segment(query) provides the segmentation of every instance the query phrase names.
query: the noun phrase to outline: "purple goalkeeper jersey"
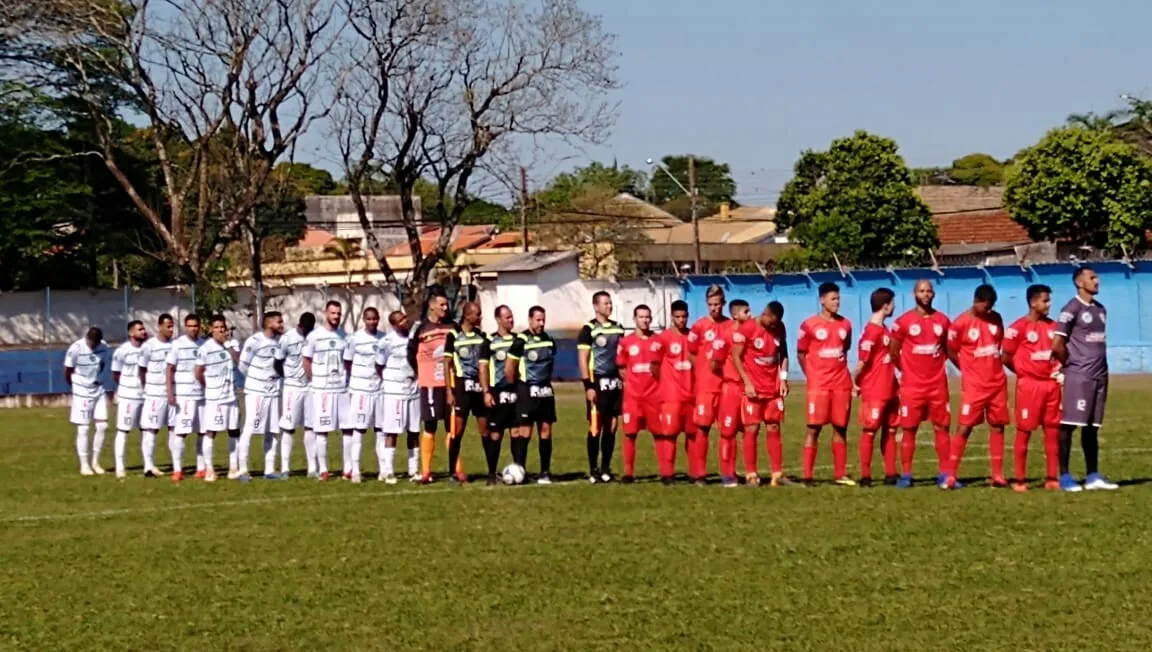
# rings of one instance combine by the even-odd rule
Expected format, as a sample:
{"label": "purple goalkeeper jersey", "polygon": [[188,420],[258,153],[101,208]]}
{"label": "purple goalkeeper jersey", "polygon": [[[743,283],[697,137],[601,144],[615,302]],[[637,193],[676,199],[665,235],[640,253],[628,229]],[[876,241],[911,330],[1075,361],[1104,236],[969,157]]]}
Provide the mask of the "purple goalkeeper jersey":
{"label": "purple goalkeeper jersey", "polygon": [[1097,379],[1107,378],[1108,372],[1106,337],[1106,308],[1095,300],[1088,304],[1077,296],[1070,300],[1059,313],[1056,335],[1067,338],[1068,359],[1064,366],[1064,372],[1086,378]]}

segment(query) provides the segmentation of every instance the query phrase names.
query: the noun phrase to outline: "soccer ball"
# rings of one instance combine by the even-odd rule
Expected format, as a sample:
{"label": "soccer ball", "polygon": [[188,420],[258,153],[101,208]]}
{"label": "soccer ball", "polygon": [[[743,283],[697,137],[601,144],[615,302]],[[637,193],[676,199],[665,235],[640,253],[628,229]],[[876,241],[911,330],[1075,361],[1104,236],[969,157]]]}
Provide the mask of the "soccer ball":
{"label": "soccer ball", "polygon": [[518,485],[524,482],[526,473],[525,469],[520,465],[513,463],[504,468],[502,475],[502,480],[505,485]]}

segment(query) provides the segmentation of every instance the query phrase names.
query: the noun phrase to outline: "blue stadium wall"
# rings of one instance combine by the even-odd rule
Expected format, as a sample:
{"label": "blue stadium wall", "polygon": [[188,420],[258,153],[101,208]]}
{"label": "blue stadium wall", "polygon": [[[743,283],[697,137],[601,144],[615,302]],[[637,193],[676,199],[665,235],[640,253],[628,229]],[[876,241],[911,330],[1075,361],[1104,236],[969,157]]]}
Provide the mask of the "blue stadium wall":
{"label": "blue stadium wall", "polygon": [[[937,271],[930,269],[911,269],[854,271],[846,275],[835,272],[805,274],[777,274],[768,279],[758,275],[690,276],[683,287],[683,298],[688,303],[692,320],[707,313],[705,294],[710,285],[717,284],[725,288],[728,299],[742,298],[750,302],[756,314],[770,301],[777,300],[784,304],[790,351],[794,348],[800,322],[819,310],[817,287],[824,281],[836,282],[841,288],[841,312],[853,322],[858,337],[860,327],[870,316],[869,299],[871,292],[885,286],[896,292],[898,315],[915,306],[912,294],[915,283],[923,277],[932,280],[936,287],[936,307],[952,317],[971,307],[973,290],[980,284],[991,283],[1000,295],[997,307],[1008,324],[1027,312],[1025,293],[1029,285],[1039,283],[1053,287],[1053,317],[1075,293],[1072,277],[1075,266],[1068,264],[1050,264],[1023,269],[1017,266],[947,268]],[[1113,373],[1152,373],[1152,262],[1136,262],[1131,266],[1110,262],[1091,265],[1101,278],[1101,290],[1098,298],[1108,309],[1109,365]],[[798,366],[793,362],[794,375],[800,376]],[[855,365],[855,347],[849,356]]]}

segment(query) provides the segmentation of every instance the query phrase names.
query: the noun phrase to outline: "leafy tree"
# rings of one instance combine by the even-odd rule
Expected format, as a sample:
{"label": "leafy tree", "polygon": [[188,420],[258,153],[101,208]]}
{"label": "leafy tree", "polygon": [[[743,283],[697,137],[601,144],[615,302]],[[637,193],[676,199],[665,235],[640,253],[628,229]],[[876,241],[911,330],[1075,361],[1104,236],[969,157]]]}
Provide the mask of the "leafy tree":
{"label": "leafy tree", "polygon": [[290,185],[293,193],[301,197],[309,195],[326,195],[337,194],[338,186],[330,172],[305,163],[289,162],[281,162],[274,169],[271,181]]}
{"label": "leafy tree", "polygon": [[1145,230],[1152,227],[1152,164],[1131,145],[1109,131],[1072,126],[1052,130],[1037,144],[1021,153],[1007,175],[1004,202],[1013,219],[1025,227],[1034,240],[1067,240],[1118,253],[1146,248]]}
{"label": "leafy tree", "polygon": [[[730,167],[725,163],[719,163],[707,157],[696,157],[694,166],[697,192],[697,216],[707,216],[718,211],[720,203],[728,202],[735,207],[736,184],[731,175]],[[684,190],[662,170],[655,170],[651,179],[652,193],[652,201],[679,218],[686,220],[691,218],[691,199],[685,196]],[[686,188],[690,188],[688,169],[689,155],[668,155],[660,159],[668,172]]]}
{"label": "leafy tree", "polygon": [[646,222],[638,212],[637,204],[620,202],[617,198],[619,193],[613,188],[587,184],[578,189],[569,201],[567,206],[548,208],[540,218],[536,229],[540,243],[546,247],[566,248],[577,247],[581,253],[580,267],[583,275],[590,278],[621,277],[632,275],[639,246],[653,242],[645,233]]}
{"label": "leafy tree", "polygon": [[955,182],[961,185],[986,186],[996,186],[1002,184],[1005,171],[1004,165],[988,154],[980,153],[973,153],[955,160],[947,175]]}
{"label": "leafy tree", "polygon": [[644,173],[626,166],[621,167],[614,164],[609,167],[597,161],[569,172],[560,174],[553,178],[546,188],[533,196],[536,204],[545,208],[551,208],[571,206],[574,199],[585,192],[587,188],[593,187],[612,193],[626,193],[642,198],[646,193],[647,178]]}
{"label": "leafy tree", "polygon": [[918,168],[911,168],[910,172],[913,184],[918,186],[927,185],[953,185],[957,182],[949,175],[950,168],[942,167],[920,167]]}
{"label": "leafy tree", "polygon": [[928,209],[914,193],[909,172],[893,140],[859,131],[851,137],[834,140],[827,152],[805,151],[795,165],[793,179],[785,186],[777,206],[777,225],[791,230],[790,238],[802,245],[805,251],[787,259],[794,269],[797,263],[812,268],[833,266],[837,258],[842,265],[875,259],[890,261],[920,260],[938,245],[935,226]]}

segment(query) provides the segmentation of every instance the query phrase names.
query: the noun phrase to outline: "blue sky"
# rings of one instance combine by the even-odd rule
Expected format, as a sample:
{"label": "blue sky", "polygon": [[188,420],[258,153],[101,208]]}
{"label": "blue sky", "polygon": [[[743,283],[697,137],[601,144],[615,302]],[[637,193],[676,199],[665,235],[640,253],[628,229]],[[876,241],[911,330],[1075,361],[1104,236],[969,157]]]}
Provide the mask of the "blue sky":
{"label": "blue sky", "polygon": [[[826,147],[832,139],[863,128],[896,139],[909,165],[945,165],[965,154],[982,150],[1003,158],[1036,141],[1047,129],[1061,124],[1070,113],[1117,108],[1121,92],[1148,96],[1152,86],[1151,2],[1147,0],[967,0],[959,3],[934,0],[810,0],[806,2],[766,0],[584,0],[583,6],[603,17],[605,28],[620,38],[621,115],[608,145],[588,150],[585,155],[643,168],[646,157],[691,152],[730,163],[744,204],[773,204],[801,150]],[[532,169],[534,185],[580,162],[579,158]]]}

